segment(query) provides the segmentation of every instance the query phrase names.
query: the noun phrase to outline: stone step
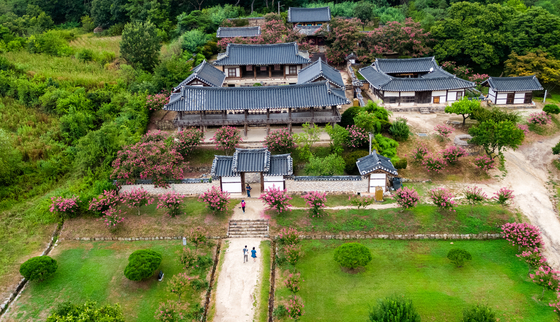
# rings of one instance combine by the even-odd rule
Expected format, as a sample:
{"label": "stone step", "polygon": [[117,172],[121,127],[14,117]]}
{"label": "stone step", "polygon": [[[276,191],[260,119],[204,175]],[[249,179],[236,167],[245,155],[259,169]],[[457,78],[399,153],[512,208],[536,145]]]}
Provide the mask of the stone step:
{"label": "stone step", "polygon": [[268,219],[239,219],[235,220],[233,219],[229,221],[230,223],[233,222],[268,222]]}
{"label": "stone step", "polygon": [[270,236],[268,235],[228,235],[228,238],[267,238]]}
{"label": "stone step", "polygon": [[238,225],[232,224],[234,225],[229,225],[229,227],[243,227],[247,228],[260,227],[268,227],[268,225],[264,224],[254,224],[242,225]]}
{"label": "stone step", "polygon": [[430,114],[430,112],[428,108],[423,107],[421,108],[420,109],[420,113],[423,114]]}
{"label": "stone step", "polygon": [[228,233],[263,233],[268,233],[268,229],[251,229],[247,230],[243,229],[245,230],[229,230]]}

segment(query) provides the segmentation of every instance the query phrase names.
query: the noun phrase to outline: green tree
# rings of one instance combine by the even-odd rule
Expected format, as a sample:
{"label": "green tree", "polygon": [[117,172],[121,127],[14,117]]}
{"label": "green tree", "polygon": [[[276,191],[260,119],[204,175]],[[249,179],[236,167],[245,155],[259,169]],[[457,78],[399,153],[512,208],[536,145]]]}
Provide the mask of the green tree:
{"label": "green tree", "polygon": [[497,320],[495,312],[487,305],[477,304],[468,307],[464,309],[463,314],[462,322],[496,322]]}
{"label": "green tree", "polygon": [[375,114],[368,112],[362,109],[354,118],[354,122],[356,126],[362,128],[371,133],[379,133],[381,130],[381,121],[377,118]]}
{"label": "green tree", "polygon": [[140,22],[129,23],[125,25],[120,46],[120,51],[121,55],[124,59],[132,64],[135,68],[139,68],[151,72],[157,64],[159,59],[159,54],[161,46],[160,41],[155,25],[149,21],[144,23]]}
{"label": "green tree", "polygon": [[470,117],[474,109],[479,108],[480,106],[480,102],[476,100],[470,100],[466,97],[463,97],[463,99],[456,101],[450,106],[445,106],[445,113],[456,114],[463,116],[463,126],[465,126],[466,119]]}
{"label": "green tree", "polygon": [[389,133],[398,141],[404,141],[408,139],[410,135],[410,131],[409,127],[405,118],[401,118],[399,117],[396,121],[395,120],[389,129]]}
{"label": "green tree", "polygon": [[366,266],[372,259],[372,255],[370,250],[365,246],[361,244],[357,243],[346,243],[336,248],[334,255],[334,260],[342,266],[346,268],[353,269],[360,267]]}
{"label": "green tree", "polygon": [[311,125],[308,122],[302,125],[303,132],[294,134],[294,139],[297,144],[297,149],[299,154],[302,159],[308,160],[312,154],[310,148],[319,140],[319,136],[322,130],[317,124]]}
{"label": "green tree", "polygon": [[119,304],[111,305],[98,306],[96,302],[88,301],[82,304],[74,304],[70,302],[59,303],[57,307],[46,320],[46,322],[57,322],[80,321],[92,321],[115,322],[125,322],[124,316],[121,308]]}
{"label": "green tree", "polygon": [[56,271],[58,267],[57,261],[48,256],[38,256],[30,259],[23,263],[20,267],[20,274],[28,280],[32,281],[37,280],[42,281],[47,278],[53,275]]}
{"label": "green tree", "polygon": [[349,131],[337,124],[335,124],[333,128],[330,124],[326,125],[325,130],[329,135],[331,142],[331,151],[337,155],[341,155],[344,150],[344,145],[347,139]]}
{"label": "green tree", "polygon": [[170,1],[168,0],[128,0],[128,3],[124,6],[131,21],[136,22],[141,22],[150,21],[161,29],[164,25],[168,24],[169,19]]}
{"label": "green tree", "polygon": [[559,114],[560,112],[560,107],[557,106],[559,105],[553,104],[547,104],[543,107],[543,111],[548,114]]}
{"label": "green tree", "polygon": [[155,251],[147,249],[142,250],[138,250],[132,253],[129,257],[128,261],[128,265],[125,267],[124,274],[127,279],[134,281],[139,281],[151,277],[156,269],[158,268],[161,263],[162,259],[162,255]]}
{"label": "green tree", "polygon": [[466,260],[472,260],[472,255],[467,251],[463,249],[457,248],[453,248],[455,249],[452,249],[448,252],[447,257],[452,263],[456,265],[456,267],[462,267],[464,264]]}
{"label": "green tree", "polygon": [[199,51],[201,46],[202,46],[210,39],[210,35],[205,34],[202,30],[194,29],[184,33],[181,37],[181,41],[183,49],[187,50],[189,52],[194,53]]}
{"label": "green tree", "polygon": [[113,4],[113,0],[93,0],[92,2],[91,15],[96,25],[104,28],[109,26],[112,24],[112,20],[111,5]]}
{"label": "green tree", "polygon": [[354,106],[347,109],[342,113],[340,125],[341,126],[345,128],[349,126],[355,125],[354,121],[354,117],[358,114],[361,109],[362,108],[358,106]]}
{"label": "green tree", "polygon": [[556,59],[549,54],[541,50],[537,50],[534,52],[530,52],[525,55],[518,55],[514,52],[509,55],[509,59],[505,61],[505,66],[504,70],[507,75],[512,76],[527,76],[534,75],[542,82],[546,84],[560,85],[560,60]]}
{"label": "green tree", "polygon": [[556,155],[560,154],[560,142],[558,142],[552,149],[553,154]]}
{"label": "green tree", "polygon": [[358,2],[354,8],[354,17],[356,17],[362,21],[363,25],[363,29],[365,30],[365,26],[368,22],[372,21],[374,17],[373,12],[375,8],[374,4],[368,1],[363,1]]}
{"label": "green tree", "polygon": [[345,165],[344,159],[339,155],[335,154],[331,154],[326,157],[318,157],[311,155],[308,162],[305,166],[304,171],[306,175],[317,176],[326,176],[341,175],[344,173]]}
{"label": "green tree", "polygon": [[14,146],[14,140],[10,134],[4,130],[0,128],[0,186],[6,186],[14,182],[18,175],[21,170],[20,166],[22,158],[21,154]]}
{"label": "green tree", "polygon": [[473,138],[468,142],[482,146],[489,157],[493,158],[498,155],[501,155],[504,149],[509,148],[514,150],[518,148],[524,140],[524,132],[516,126],[516,124],[510,121],[502,121],[498,122],[491,120],[487,120],[469,129],[469,133]]}
{"label": "green tree", "polygon": [[[550,13],[546,9],[536,6],[516,15],[509,24],[509,29],[513,38],[510,44],[512,51],[522,55],[526,54],[534,48],[540,48],[547,52],[560,54],[560,32],[560,17]],[[560,55],[555,58],[559,59]]]}
{"label": "green tree", "polygon": [[397,296],[395,295],[379,301],[377,306],[372,309],[369,314],[369,322],[419,322],[422,320],[414,307],[411,300],[407,299],[402,296]]}

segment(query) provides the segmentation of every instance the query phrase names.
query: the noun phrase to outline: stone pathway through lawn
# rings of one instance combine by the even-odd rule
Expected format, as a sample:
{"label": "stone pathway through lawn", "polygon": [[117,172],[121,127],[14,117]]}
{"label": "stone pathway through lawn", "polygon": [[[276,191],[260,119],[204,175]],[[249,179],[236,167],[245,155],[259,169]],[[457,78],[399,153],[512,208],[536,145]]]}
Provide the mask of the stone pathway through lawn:
{"label": "stone pathway through lawn", "polygon": [[[257,283],[261,280],[262,264],[260,245],[263,238],[229,238],[229,246],[225,253],[221,269],[219,273],[218,282],[216,290],[216,312],[214,322],[247,322],[252,321],[255,314],[256,301],[258,297],[258,290]],[[261,200],[254,198],[245,199],[247,206],[246,211],[244,214],[239,206],[235,207],[232,219],[261,219],[264,214],[265,207]],[[246,244],[250,251],[254,246],[257,251],[257,258],[256,262],[251,258],[249,252],[249,262],[243,264],[243,249]]]}

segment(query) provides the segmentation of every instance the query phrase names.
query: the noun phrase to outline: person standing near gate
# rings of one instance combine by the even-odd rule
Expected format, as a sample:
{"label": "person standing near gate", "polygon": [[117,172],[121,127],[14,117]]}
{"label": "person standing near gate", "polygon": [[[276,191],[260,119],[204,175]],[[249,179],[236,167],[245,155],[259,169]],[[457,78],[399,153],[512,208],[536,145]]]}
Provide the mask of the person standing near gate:
{"label": "person standing near gate", "polygon": [[247,184],[246,189],[248,198],[249,198],[251,197],[250,192],[252,189],[249,184]]}
{"label": "person standing near gate", "polygon": [[247,245],[245,245],[245,248],[243,250],[244,259],[243,260],[244,264],[246,262],[248,262],[248,255],[249,251],[247,247]]}
{"label": "person standing near gate", "polygon": [[241,203],[241,207],[243,211],[244,214],[245,212],[245,210],[246,204],[244,200],[242,200]]}

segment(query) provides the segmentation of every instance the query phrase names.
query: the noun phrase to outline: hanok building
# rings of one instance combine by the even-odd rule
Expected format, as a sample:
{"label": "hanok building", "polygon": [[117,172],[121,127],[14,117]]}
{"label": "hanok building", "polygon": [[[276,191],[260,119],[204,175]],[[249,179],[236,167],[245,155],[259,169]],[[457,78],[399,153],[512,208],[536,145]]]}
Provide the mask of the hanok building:
{"label": "hanok building", "polygon": [[345,89],[345,85],[342,77],[340,72],[326,63],[320,59],[302,69],[298,73],[298,84],[302,84],[316,82],[327,81],[333,86],[340,89]]}
{"label": "hanok building", "polygon": [[533,91],[540,91],[544,89],[534,74],[533,76],[515,77],[491,77],[482,83],[481,85],[489,87],[489,92],[487,97],[489,102],[498,105],[528,104],[533,105]]}
{"label": "hanok building", "polygon": [[315,45],[324,45],[324,35],[322,34],[323,26],[329,27],[329,23],[331,20],[331,15],[330,8],[328,7],[312,8],[306,8],[290,7],[288,10],[287,22],[293,24],[294,30],[296,30],[300,33],[306,36],[310,44]]}
{"label": "hanok building", "polygon": [[176,93],[180,92],[182,87],[187,86],[219,87],[222,87],[225,79],[225,74],[221,71],[204,60],[202,63],[193,68],[191,75],[177,86],[174,88],[173,92]]}
{"label": "hanok building", "polygon": [[260,26],[253,26],[249,27],[219,27],[216,34],[217,38],[237,38],[235,37],[244,38],[249,38],[256,37],[260,36],[261,32]]}
{"label": "hanok building", "polygon": [[276,187],[276,188],[285,189],[285,177],[293,175],[293,162],[290,154],[272,155],[266,148],[254,149],[241,149],[237,148],[233,156],[215,156],[211,170],[212,177],[220,180],[220,186],[222,191],[233,193],[241,193],[245,192],[247,174],[254,174],[260,175],[260,182],[261,192],[269,188]]}
{"label": "hanok building", "polygon": [[295,43],[265,44],[228,44],[225,53],[220,53],[213,65],[220,66],[225,74],[226,78],[225,82],[232,87],[238,84],[240,85],[248,82],[251,86],[256,81],[281,82],[296,83],[298,71],[312,61],[309,58],[309,52],[298,50],[298,45]]}
{"label": "hanok building", "polygon": [[360,175],[369,177],[368,192],[374,192],[380,187],[384,192],[387,191],[391,184],[393,178],[398,176],[398,172],[391,162],[390,159],[379,154],[374,149],[372,154],[368,155],[357,160],[356,164],[358,168]]}
{"label": "hanok building", "polygon": [[378,59],[370,66],[362,68],[358,71],[365,79],[369,85],[368,92],[374,100],[381,100],[386,107],[405,106],[419,106],[446,105],[462,99],[465,95],[465,90],[476,86],[473,82],[461,79],[443,70],[436,62],[434,57],[426,57],[424,58],[398,59]]}
{"label": "hanok building", "polygon": [[341,117],[338,107],[350,103],[346,97],[344,90],[339,89],[326,81],[285,86],[233,87],[216,87],[182,86],[179,92],[171,94],[169,103],[165,105],[164,110],[175,111],[179,113],[174,122],[178,128],[197,126],[203,127],[212,126],[244,126],[245,136],[249,125],[266,125],[268,130],[271,124],[287,124],[291,131],[292,124],[313,123],[329,123],[333,124],[340,121]]}

